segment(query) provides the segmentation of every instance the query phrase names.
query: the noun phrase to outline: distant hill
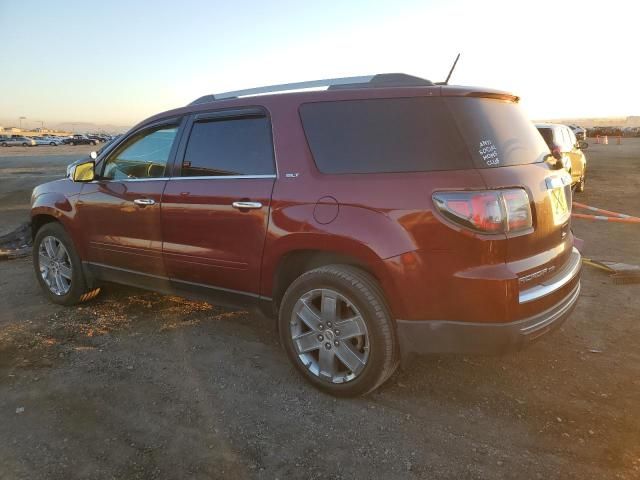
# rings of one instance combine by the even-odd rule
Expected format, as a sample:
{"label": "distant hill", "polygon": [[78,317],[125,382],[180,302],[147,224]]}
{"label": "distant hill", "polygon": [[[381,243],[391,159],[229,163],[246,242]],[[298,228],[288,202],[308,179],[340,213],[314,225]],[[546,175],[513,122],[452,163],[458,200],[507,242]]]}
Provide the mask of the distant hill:
{"label": "distant hill", "polygon": [[[109,124],[102,124],[90,122],[73,122],[44,122],[44,128],[51,130],[65,131],[69,131],[77,133],[97,133],[116,134],[123,133],[129,130],[130,126],[125,126]],[[20,127],[16,119],[8,119],[0,118],[0,125],[7,129],[11,127]],[[34,129],[42,125],[33,122],[23,121],[22,126],[25,130]]]}
{"label": "distant hill", "polygon": [[88,132],[93,133],[99,133],[116,134],[123,133],[129,130],[130,126],[122,126],[107,124],[100,124],[89,122],[61,122],[57,123],[46,124],[47,128],[56,128],[54,129],[73,131],[79,133],[84,133]]}

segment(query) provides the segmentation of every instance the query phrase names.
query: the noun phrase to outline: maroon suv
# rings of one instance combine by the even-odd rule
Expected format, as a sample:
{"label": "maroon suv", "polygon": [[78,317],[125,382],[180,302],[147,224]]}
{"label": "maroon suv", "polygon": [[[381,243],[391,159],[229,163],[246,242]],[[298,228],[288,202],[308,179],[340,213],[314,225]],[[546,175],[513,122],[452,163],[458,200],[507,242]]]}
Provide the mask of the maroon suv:
{"label": "maroon suv", "polygon": [[[96,296],[101,281],[116,282],[162,292],[204,298],[218,304],[257,307],[277,319],[282,343],[293,364],[312,384],[334,395],[352,396],[372,391],[391,375],[401,359],[417,352],[499,353],[524,347],[566,320],[579,295],[581,262],[570,231],[571,180],[555,162],[541,136],[519,108],[517,96],[493,90],[441,85],[399,73],[276,86],[202,97],[187,106],[150,117],[98,154],[69,167],[67,178],[36,187],[32,196],[33,258],[38,280],[52,302],[68,305]],[[263,94],[322,85],[330,87],[323,91]]]}

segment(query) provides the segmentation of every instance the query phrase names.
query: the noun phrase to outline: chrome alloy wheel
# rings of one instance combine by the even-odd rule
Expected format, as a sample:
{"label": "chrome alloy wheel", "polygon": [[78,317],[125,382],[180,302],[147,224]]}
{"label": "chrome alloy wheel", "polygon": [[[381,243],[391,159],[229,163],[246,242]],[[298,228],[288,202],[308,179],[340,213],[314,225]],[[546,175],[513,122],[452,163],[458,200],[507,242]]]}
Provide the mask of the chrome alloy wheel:
{"label": "chrome alloy wheel", "polygon": [[294,306],[290,323],[290,332],[295,350],[303,364],[313,375],[332,383],[344,383],[355,379],[364,369],[369,358],[370,347],[368,330],[362,315],[349,299],[333,290],[323,288],[309,291],[300,297]]}
{"label": "chrome alloy wheel", "polygon": [[71,287],[72,275],[72,266],[69,254],[67,250],[60,240],[52,236],[45,236],[39,246],[38,255],[39,270],[43,280],[51,292],[56,295],[62,296],[68,293]]}

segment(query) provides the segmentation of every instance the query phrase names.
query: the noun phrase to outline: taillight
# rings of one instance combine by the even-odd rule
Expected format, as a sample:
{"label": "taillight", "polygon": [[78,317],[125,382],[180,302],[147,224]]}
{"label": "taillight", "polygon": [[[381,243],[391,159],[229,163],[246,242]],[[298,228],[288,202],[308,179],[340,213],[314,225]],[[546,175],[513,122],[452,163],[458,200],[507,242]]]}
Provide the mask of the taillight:
{"label": "taillight", "polygon": [[525,190],[518,188],[516,189],[449,192],[437,192],[433,194],[434,203],[440,212],[448,219],[458,224],[478,232],[487,233],[497,233],[516,232],[526,230],[532,227],[532,217],[529,198]]}

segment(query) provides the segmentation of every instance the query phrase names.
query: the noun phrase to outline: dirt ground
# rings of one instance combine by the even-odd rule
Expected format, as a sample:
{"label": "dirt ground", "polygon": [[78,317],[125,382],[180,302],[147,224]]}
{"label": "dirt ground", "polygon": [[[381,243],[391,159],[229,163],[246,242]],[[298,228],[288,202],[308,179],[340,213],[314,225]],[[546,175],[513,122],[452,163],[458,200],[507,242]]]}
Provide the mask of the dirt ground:
{"label": "dirt ground", "polygon": [[[582,294],[575,312],[560,330],[520,353],[502,357],[431,356],[419,359],[367,398],[340,401],[317,392],[296,375],[278,344],[274,324],[256,315],[117,286],[107,286],[96,300],[80,307],[66,308],[50,305],[38,290],[29,258],[0,262],[0,479],[177,478],[311,478],[586,479],[640,479],[640,285],[614,285],[604,273],[585,266]],[[65,165],[91,150],[83,147],[41,147],[0,149],[0,235],[26,219],[31,187],[63,173]],[[623,145],[590,145],[587,191],[575,198],[583,203],[640,216],[640,139],[624,139]],[[640,226],[574,221],[574,232],[585,241],[585,256],[640,264]]]}

